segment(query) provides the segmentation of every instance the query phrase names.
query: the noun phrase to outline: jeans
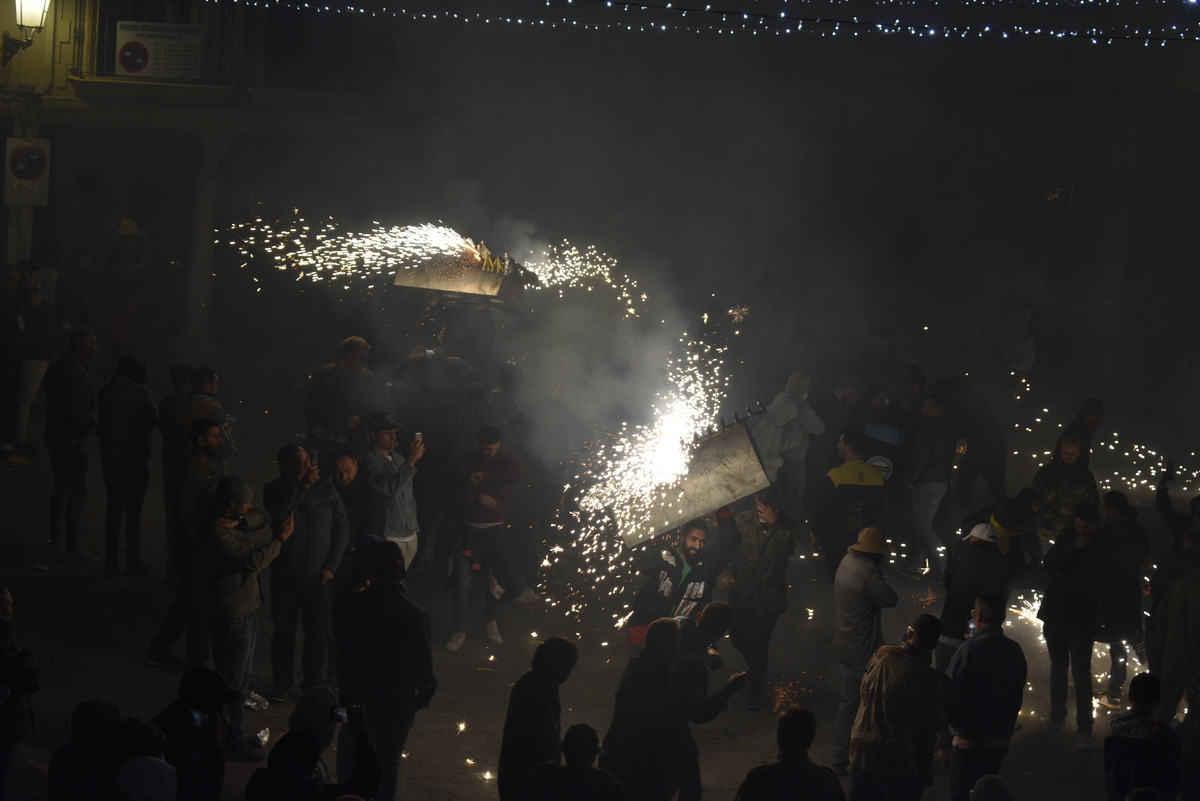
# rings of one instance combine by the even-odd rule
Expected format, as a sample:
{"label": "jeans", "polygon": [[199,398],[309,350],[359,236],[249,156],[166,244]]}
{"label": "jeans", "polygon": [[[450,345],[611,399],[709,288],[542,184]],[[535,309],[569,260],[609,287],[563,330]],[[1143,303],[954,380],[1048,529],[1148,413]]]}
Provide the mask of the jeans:
{"label": "jeans", "polygon": [[257,622],[255,612],[247,615],[221,618],[211,621],[213,661],[216,669],[224,678],[228,685],[238,691],[238,698],[226,708],[228,720],[226,735],[227,748],[232,751],[245,750],[246,740],[243,725],[244,704],[248,697],[253,670],[252,665],[256,639]]}
{"label": "jeans", "polygon": [[125,523],[127,565],[133,566],[140,563],[140,540],[142,509],[149,481],[149,467],[146,461],[119,464],[103,465],[103,473],[107,496],[107,502],[104,527],[105,533],[105,554],[107,567],[117,567],[120,548],[120,535],[123,518]]}
{"label": "jeans", "polygon": [[850,764],[849,749],[852,730],[860,704],[861,685],[867,664],[852,665],[839,662],[842,678],[842,696],[835,723],[834,738],[834,749],[831,762],[833,766]]}
{"label": "jeans", "polygon": [[1093,717],[1091,659],[1094,640],[1091,633],[1066,632],[1047,623],[1042,629],[1051,663],[1050,682],[1051,720],[1065,721],[1067,714],[1067,669],[1069,664],[1075,688],[1077,732],[1091,731],[1093,727]]}
{"label": "jeans", "polygon": [[999,773],[1001,764],[1008,751],[1007,747],[997,749],[977,750],[954,747],[951,752],[949,769],[950,791],[950,801],[968,801],[972,790],[980,778],[986,775]]}
{"label": "jeans", "polygon": [[1119,641],[1109,644],[1109,651],[1111,664],[1107,690],[1108,695],[1118,699],[1121,695],[1127,674],[1128,653],[1124,642]]}
{"label": "jeans", "polygon": [[939,506],[948,489],[949,482],[916,483],[911,492],[915,532],[920,544],[927,553],[931,567],[936,572],[941,565],[941,558],[945,550],[944,543],[933,528],[933,521]]}
{"label": "jeans", "polygon": [[753,609],[734,607],[729,632],[730,639],[733,645],[745,658],[748,666],[748,687],[752,690],[761,690],[765,684],[765,678],[768,659],[768,651],[773,629],[778,619],[779,615],[758,615]]}
{"label": "jeans", "polygon": [[489,574],[505,592],[497,599],[490,589],[490,581],[485,588],[485,606],[482,620],[485,624],[494,620],[499,607],[520,593],[523,588],[512,565],[511,544],[507,535],[507,527],[501,524],[482,529],[475,529],[460,521],[456,535],[453,562],[454,589],[453,602],[454,627],[456,631],[465,631],[474,564],[479,564],[486,580]]}
{"label": "jeans", "polygon": [[273,690],[285,691],[294,685],[295,648],[297,623],[301,623],[304,631],[304,642],[301,663],[303,671],[302,691],[326,683],[329,642],[332,633],[331,586],[318,578],[304,578],[282,575],[272,570],[270,583],[273,630],[271,649],[273,680]]}
{"label": "jeans", "polygon": [[[383,705],[372,703],[370,698],[355,696],[353,700],[363,705],[369,724],[371,737],[379,758],[382,774],[381,790],[373,796],[375,801],[396,801],[398,788],[398,780],[405,743],[415,721],[415,713],[396,712]],[[337,750],[337,769],[339,782],[346,782],[354,776],[354,742],[353,735],[348,726],[342,725]]]}
{"label": "jeans", "polygon": [[163,619],[158,632],[148,649],[151,656],[160,656],[168,653],[181,636],[186,632],[186,653],[184,661],[188,667],[201,666],[206,663],[210,655],[208,626],[202,602],[204,589],[192,549],[180,547],[176,549],[176,560],[175,565],[179,580],[176,595]]}
{"label": "jeans", "polygon": [[851,765],[849,776],[849,784],[846,801],[919,801],[924,789],[917,775],[913,773],[897,776],[878,776],[866,773]]}
{"label": "jeans", "polygon": [[43,377],[48,368],[50,362],[46,360],[21,360],[20,365],[20,378],[18,404],[15,423],[15,441],[19,444],[28,442],[28,423],[31,407],[35,400],[40,389]]}
{"label": "jeans", "polygon": [[806,459],[793,459],[784,457],[783,462],[778,471],[778,483],[781,493],[781,505],[783,510],[793,521],[800,522],[804,520],[803,516],[806,478]]}

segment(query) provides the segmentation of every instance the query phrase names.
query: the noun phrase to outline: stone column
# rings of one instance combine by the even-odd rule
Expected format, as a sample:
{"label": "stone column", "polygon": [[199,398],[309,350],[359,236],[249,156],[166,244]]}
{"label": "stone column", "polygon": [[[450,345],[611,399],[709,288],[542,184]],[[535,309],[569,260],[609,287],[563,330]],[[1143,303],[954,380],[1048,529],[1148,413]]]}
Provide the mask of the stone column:
{"label": "stone column", "polygon": [[232,142],[232,135],[203,134],[192,229],[184,323],[176,351],[179,358],[189,360],[196,364],[213,362],[216,357],[216,344],[211,331],[211,314],[214,233],[221,161],[228,152]]}

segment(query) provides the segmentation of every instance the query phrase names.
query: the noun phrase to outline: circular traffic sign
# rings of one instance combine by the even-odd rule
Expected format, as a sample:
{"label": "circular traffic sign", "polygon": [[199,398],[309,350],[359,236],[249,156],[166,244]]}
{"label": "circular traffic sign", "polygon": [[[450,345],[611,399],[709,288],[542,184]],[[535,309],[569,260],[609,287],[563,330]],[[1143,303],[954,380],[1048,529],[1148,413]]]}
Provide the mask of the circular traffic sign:
{"label": "circular traffic sign", "polygon": [[145,45],[137,41],[130,41],[121,48],[118,59],[121,67],[125,72],[134,73],[142,71],[147,66],[149,59],[149,53]]}
{"label": "circular traffic sign", "polygon": [[45,173],[48,163],[48,155],[43,148],[36,144],[27,142],[17,145],[9,156],[9,169],[12,175],[20,180],[33,181],[38,179]]}

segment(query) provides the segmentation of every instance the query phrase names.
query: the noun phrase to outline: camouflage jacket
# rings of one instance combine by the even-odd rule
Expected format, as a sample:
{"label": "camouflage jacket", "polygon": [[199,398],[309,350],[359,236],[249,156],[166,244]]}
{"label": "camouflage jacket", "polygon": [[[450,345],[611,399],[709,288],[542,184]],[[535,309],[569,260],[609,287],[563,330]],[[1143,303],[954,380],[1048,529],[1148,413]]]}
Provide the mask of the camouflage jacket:
{"label": "camouflage jacket", "polygon": [[759,521],[756,508],[738,514],[736,523],[742,539],[728,566],[718,579],[729,577],[735,581],[730,590],[730,604],[736,608],[750,609],[757,614],[766,616],[783,614],[786,610],[787,592],[787,570],[789,558],[797,550],[798,532],[793,524],[785,518],[769,525]]}
{"label": "camouflage jacket", "polygon": [[1087,501],[1099,506],[1099,495],[1095,478],[1089,470],[1078,465],[1068,465],[1058,460],[1052,460],[1035,474],[1031,486],[1040,493],[1040,504],[1037,517],[1037,533],[1042,540],[1049,541],[1065,526],[1071,522],[1074,509],[1078,504]]}

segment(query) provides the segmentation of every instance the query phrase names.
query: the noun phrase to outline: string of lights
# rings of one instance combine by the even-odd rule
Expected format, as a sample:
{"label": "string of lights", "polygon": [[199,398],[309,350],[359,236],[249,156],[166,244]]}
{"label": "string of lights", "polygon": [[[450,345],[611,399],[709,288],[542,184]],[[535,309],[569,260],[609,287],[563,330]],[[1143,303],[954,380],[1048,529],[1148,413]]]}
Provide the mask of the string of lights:
{"label": "string of lights", "polygon": [[[1104,0],[1092,0],[1081,5],[1045,0],[962,0],[941,4],[935,0],[876,0],[870,4],[852,0],[825,0],[788,5],[769,11],[729,10],[709,4],[688,6],[671,3],[634,3],[609,0],[548,0],[533,13],[514,13],[514,4],[506,2],[475,3],[479,10],[442,10],[392,6],[376,8],[289,0],[236,0],[252,7],[273,8],[478,25],[508,25],[533,29],[732,35],[790,36],[804,34],[823,36],[906,35],[937,39],[986,38],[996,40],[1036,37],[1090,41],[1093,45],[1131,42],[1145,45],[1200,41],[1200,22],[1197,18],[1198,0],[1153,0],[1146,4]],[[1113,19],[1109,24],[1084,24],[1070,17],[1097,16],[1101,10],[1140,13],[1143,20]],[[896,5],[927,8],[940,22],[895,19],[889,9]],[[852,2],[857,7],[873,6],[881,18],[868,19],[865,12],[855,15],[837,14],[837,9]],[[985,24],[976,19],[984,12],[1005,16]],[[1148,7],[1159,20],[1147,22],[1144,8]]]}

